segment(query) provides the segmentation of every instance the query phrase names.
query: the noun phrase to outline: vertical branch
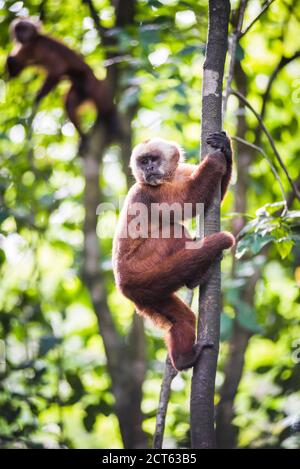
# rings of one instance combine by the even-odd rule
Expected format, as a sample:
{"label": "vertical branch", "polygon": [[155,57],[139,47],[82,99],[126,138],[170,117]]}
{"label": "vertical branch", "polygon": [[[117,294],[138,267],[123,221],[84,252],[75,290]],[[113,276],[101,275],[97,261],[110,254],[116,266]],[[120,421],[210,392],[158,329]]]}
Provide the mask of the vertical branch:
{"label": "vertical branch", "polygon": [[90,292],[91,298],[97,317],[100,333],[102,337],[106,355],[108,371],[112,381],[112,389],[115,399],[115,410],[125,448],[147,448],[147,441],[146,436],[142,429],[143,416],[141,411],[142,385],[145,374],[144,338],[143,323],[137,320],[133,321],[130,333],[127,341],[118,333],[108,305],[104,279],[102,274],[100,245],[96,230],[97,224],[97,208],[102,198],[101,189],[99,183],[99,161],[103,153],[105,145],[105,137],[103,128],[98,124],[94,128],[84,151],[85,192],[84,253],[83,278]]}
{"label": "vertical branch", "polygon": [[[173,379],[177,376],[178,372],[173,366],[170,360],[169,356],[167,356],[165,364],[163,380],[161,385],[161,389],[159,399],[159,403],[156,418],[156,426],[153,441],[153,449],[162,449],[163,441],[167,411],[170,395],[171,390],[171,386]],[[191,306],[193,299],[193,295],[194,291],[191,289],[187,289],[186,303]]]}
{"label": "vertical branch", "polygon": [[[191,403],[191,436],[193,448],[215,448],[214,411],[214,399],[215,379],[218,355],[220,331],[221,290],[220,263],[217,263],[210,279],[200,290],[198,333],[198,340],[206,340],[213,343],[215,347],[205,349],[200,362],[195,366],[192,380]],[[228,27],[230,12],[230,0],[209,0],[209,27],[203,78],[202,119],[201,139],[202,143],[201,158],[209,151],[206,142],[207,135],[215,131],[220,131],[222,124],[222,86],[228,38]],[[205,220],[205,236],[220,230],[220,187],[213,202],[207,212]]]}
{"label": "vertical branch", "polygon": [[[106,141],[103,127],[99,121],[94,126],[82,151],[86,181],[85,194],[84,255],[83,277],[89,290],[98,321],[100,333],[102,337],[106,355],[108,371],[112,381],[112,389],[115,400],[115,411],[120,427],[120,431],[125,449],[147,448],[147,437],[142,428],[143,415],[141,410],[142,392],[142,384],[146,373],[145,342],[143,323],[141,318],[134,316],[126,341],[118,332],[108,305],[104,279],[101,268],[101,259],[100,244],[96,233],[97,219],[97,208],[102,198],[101,188],[99,184],[99,174],[100,164],[106,145]],[[116,25],[124,28],[127,24],[124,18],[134,25],[134,14],[135,0],[124,0],[120,2],[113,2],[116,9]],[[117,46],[115,39],[110,37],[100,23],[97,11],[92,0],[83,0],[87,5],[96,27],[102,46]],[[123,161],[131,152],[131,120],[129,117],[126,122],[126,132],[120,143]],[[108,68],[107,78],[108,84],[115,97],[119,86],[119,71],[115,63]],[[106,53],[106,58],[111,58],[114,54],[108,49]],[[130,11],[130,16],[122,15],[122,10]],[[124,19],[122,24],[120,17]]]}
{"label": "vertical branch", "polygon": [[161,449],[163,444],[164,431],[168,405],[170,396],[171,386],[173,380],[178,372],[173,366],[168,356],[165,365],[164,375],[161,387],[160,395],[159,400],[159,404],[156,417],[156,427],[153,442],[153,449]]}

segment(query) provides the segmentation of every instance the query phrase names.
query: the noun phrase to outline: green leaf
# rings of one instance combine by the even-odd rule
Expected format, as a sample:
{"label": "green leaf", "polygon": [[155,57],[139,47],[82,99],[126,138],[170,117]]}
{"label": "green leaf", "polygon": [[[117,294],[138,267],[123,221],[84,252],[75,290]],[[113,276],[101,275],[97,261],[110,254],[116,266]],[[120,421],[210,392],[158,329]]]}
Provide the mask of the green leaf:
{"label": "green leaf", "polygon": [[262,236],[256,233],[254,233],[244,237],[238,242],[237,247],[236,254],[236,258],[239,259],[243,257],[246,253],[250,254],[251,253],[255,255],[258,254],[265,245],[274,240],[274,237],[270,235]]}
{"label": "green leaf", "polygon": [[290,253],[294,245],[294,242],[290,239],[286,239],[284,240],[280,240],[276,242],[276,247],[282,259],[285,259]]}
{"label": "green leaf", "polygon": [[285,206],[285,202],[284,201],[280,201],[282,202],[279,202],[267,204],[264,206],[268,214],[269,213],[271,215],[274,213],[278,212],[279,208]]}
{"label": "green leaf", "polygon": [[274,240],[274,237],[270,235],[268,235],[262,236],[256,233],[255,232],[253,242],[251,246],[252,253],[255,255],[259,253],[263,247],[269,243],[270,242]]}

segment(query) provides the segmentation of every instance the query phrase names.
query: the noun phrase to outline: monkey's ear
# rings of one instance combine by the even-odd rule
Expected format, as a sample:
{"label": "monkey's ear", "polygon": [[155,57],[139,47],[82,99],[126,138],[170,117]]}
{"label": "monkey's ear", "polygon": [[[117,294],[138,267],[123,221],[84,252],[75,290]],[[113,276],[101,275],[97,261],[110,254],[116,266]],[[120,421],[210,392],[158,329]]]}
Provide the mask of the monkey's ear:
{"label": "monkey's ear", "polygon": [[173,141],[171,142],[175,149],[176,154],[179,162],[184,162],[185,160],[185,156],[183,148],[176,142]]}
{"label": "monkey's ear", "polygon": [[39,21],[32,18],[18,18],[13,21],[10,26],[10,33],[13,39],[21,44],[25,44],[30,42],[34,40],[37,36],[40,30],[41,24]]}

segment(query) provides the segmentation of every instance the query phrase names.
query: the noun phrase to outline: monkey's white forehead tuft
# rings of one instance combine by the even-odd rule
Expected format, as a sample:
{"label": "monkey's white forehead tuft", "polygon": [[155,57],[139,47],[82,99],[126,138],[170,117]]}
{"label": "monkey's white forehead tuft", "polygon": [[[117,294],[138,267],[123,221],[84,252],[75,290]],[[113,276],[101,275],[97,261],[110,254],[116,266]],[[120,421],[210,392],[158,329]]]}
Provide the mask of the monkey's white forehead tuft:
{"label": "monkey's white forehead tuft", "polygon": [[130,166],[131,166],[134,160],[139,156],[146,153],[157,152],[161,152],[167,160],[171,160],[174,156],[174,150],[178,152],[180,161],[184,161],[184,153],[182,149],[176,142],[172,141],[168,141],[161,138],[156,137],[141,143],[134,147],[131,157],[131,161]]}

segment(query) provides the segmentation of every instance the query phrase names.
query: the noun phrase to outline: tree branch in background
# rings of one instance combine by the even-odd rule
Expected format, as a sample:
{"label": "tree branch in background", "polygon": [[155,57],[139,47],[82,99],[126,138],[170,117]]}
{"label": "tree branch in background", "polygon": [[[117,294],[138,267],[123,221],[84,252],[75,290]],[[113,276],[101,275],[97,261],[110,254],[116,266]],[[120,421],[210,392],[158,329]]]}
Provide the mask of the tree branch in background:
{"label": "tree branch in background", "polygon": [[[220,331],[221,291],[220,261],[215,266],[210,279],[200,290],[198,333],[198,341],[208,341],[213,343],[215,347],[204,349],[200,362],[195,365],[193,373],[191,396],[191,439],[193,448],[212,448],[216,446],[214,424],[214,401],[215,379],[219,347]],[[230,12],[230,0],[209,0],[209,26],[203,77],[202,106],[201,151],[201,159],[208,153],[208,146],[206,140],[210,133],[222,130],[222,86],[228,38],[228,28]],[[207,211],[205,222],[205,236],[220,230],[220,186],[215,199]]]}
{"label": "tree branch in background", "polygon": [[[216,431],[218,448],[236,448],[236,443],[237,431],[232,422],[235,414],[234,407],[234,401],[243,372],[244,362],[244,357],[250,336],[249,332],[240,325],[237,318],[238,312],[236,310],[236,316],[234,320],[233,331],[232,335],[229,341],[229,350],[224,369],[224,381],[220,391],[220,400],[217,407],[216,420]],[[237,129],[236,133],[238,137],[236,152],[237,156],[236,163],[237,179],[234,194],[234,208],[237,213],[247,213],[247,192],[249,185],[249,167],[253,158],[253,148],[240,142],[240,139],[244,140],[248,129],[245,112],[245,102],[239,101],[239,111],[237,115]],[[247,95],[248,89],[247,78],[241,65],[240,61],[236,61],[234,69],[234,78],[236,85],[243,95]],[[233,219],[233,232],[236,237],[246,222],[244,215]],[[232,264],[231,275],[233,279],[237,277],[236,266],[237,268],[237,260],[235,256],[236,248],[232,249]],[[253,302],[253,296],[250,295],[251,289],[247,294],[241,291],[241,295],[244,299],[248,298],[250,306]]]}
{"label": "tree branch in background", "polygon": [[[294,191],[293,190],[288,194],[287,201],[287,205],[288,209],[290,209],[296,197],[296,195]],[[299,175],[295,182],[295,184],[300,190],[300,175]]]}
{"label": "tree branch in background", "polygon": [[266,109],[266,105],[270,95],[271,90],[273,83],[277,76],[280,71],[287,65],[294,60],[300,57],[300,51],[297,51],[295,54],[290,57],[287,57],[283,56],[273,71],[269,78],[265,93],[264,92],[263,99],[261,113],[261,119],[263,120],[265,116]]}
{"label": "tree branch in background", "polygon": [[146,437],[142,430],[142,414],[140,409],[142,394],[142,385],[146,371],[145,362],[145,347],[139,345],[143,339],[143,328],[139,321],[134,320],[128,344],[122,338],[117,331],[108,306],[101,266],[101,257],[99,241],[96,231],[97,223],[97,207],[102,198],[99,182],[99,164],[104,148],[105,136],[101,127],[95,126],[85,151],[84,158],[85,177],[86,181],[85,190],[84,256],[83,277],[90,292],[93,305],[98,321],[100,333],[102,337],[107,359],[108,370],[112,380],[112,390],[115,397],[115,410],[119,421],[121,433],[125,448],[145,448],[147,444]]}
{"label": "tree branch in background", "polygon": [[268,0],[262,9],[259,13],[253,20],[245,29],[245,30],[240,33],[240,38],[244,36],[260,18],[263,14],[275,0]]}
{"label": "tree branch in background", "polygon": [[260,147],[256,145],[249,142],[242,138],[237,136],[233,136],[232,139],[245,145],[259,152],[263,155],[270,167],[275,177],[279,184],[282,195],[283,200],[285,203],[285,207],[287,207],[287,200],[285,192],[279,175],[274,165],[273,165],[265,151]]}
{"label": "tree branch in background", "polygon": [[[107,366],[112,382],[112,390],[115,400],[115,409],[119,424],[121,434],[125,448],[147,448],[147,438],[142,429],[143,415],[141,411],[142,387],[146,371],[144,326],[141,318],[134,315],[127,341],[118,333],[108,306],[101,265],[100,243],[96,233],[97,221],[97,207],[103,199],[99,182],[100,166],[100,161],[102,161],[105,147],[105,134],[99,121],[94,127],[82,152],[86,178],[85,193],[84,258],[83,277],[91,296],[94,309],[96,313],[107,359]],[[92,0],[83,0],[88,6],[101,42],[105,45],[112,39],[106,39],[105,30],[101,26],[98,15]],[[116,64],[109,68],[107,79],[114,96],[116,95],[118,83],[118,72]],[[129,119],[120,147],[130,153],[125,156],[128,160],[131,150],[131,120]],[[131,24],[134,20],[133,16],[135,0],[125,0],[116,7],[132,11]],[[122,16],[121,12],[116,11],[116,17]],[[111,53],[107,51],[107,57],[112,57]]]}
{"label": "tree branch in background", "polygon": [[228,55],[230,56],[230,60],[228,72],[226,79],[226,85],[224,97],[223,102],[223,115],[226,115],[227,104],[234,72],[234,66],[236,58],[236,51],[241,31],[246,8],[248,0],[241,0],[240,3],[237,14],[236,24],[233,32],[229,41]]}
{"label": "tree branch in background", "polygon": [[[240,325],[237,316],[234,320],[233,333],[229,341],[229,350],[224,370],[225,379],[220,392],[220,399],[217,409],[217,437],[218,447],[223,448],[235,448],[237,444],[237,429],[233,423],[234,415],[235,417],[234,404],[235,398],[243,372],[244,364],[244,358],[252,333]],[[247,203],[248,189],[250,186],[248,168],[254,157],[253,150],[261,152],[266,157],[265,151],[256,145],[245,141],[245,137],[248,127],[245,116],[245,101],[240,100],[240,106],[238,117],[237,136],[233,137],[237,142],[237,157],[236,161],[237,175],[237,181],[235,189],[235,211],[239,211],[243,213],[247,212]],[[254,274],[248,279],[246,284],[241,291],[241,300],[247,304],[250,308],[253,308],[254,302],[256,285],[261,275],[263,266],[255,270]],[[238,60],[235,65],[234,78],[237,87],[243,96],[248,96],[247,78]],[[243,227],[246,221],[241,218],[234,219],[234,233],[237,234]],[[295,198],[295,194],[293,190],[287,198],[287,207],[289,207]],[[236,278],[236,261],[233,257],[232,268],[232,277]],[[273,82],[279,70],[270,76],[269,94]],[[298,187],[300,184],[300,179],[294,182]],[[268,96],[265,97],[265,106],[268,102]],[[283,186],[278,175],[277,179],[281,186]],[[235,315],[239,315],[238,310]]]}
{"label": "tree branch in background", "polygon": [[[88,6],[92,18],[98,33],[100,43],[108,47],[104,64],[107,68],[107,80],[113,94],[115,97],[119,81],[119,71],[118,64],[125,61],[129,62],[130,56],[126,55],[120,56],[115,52],[117,44],[116,36],[107,34],[107,30],[101,26],[98,14],[92,0],[83,0]],[[122,140],[120,138],[121,158],[123,170],[126,176],[128,188],[131,184],[131,174],[129,166],[129,162],[132,146],[132,121],[137,111],[138,103],[134,103],[129,106],[123,116],[119,114],[119,119],[122,124]],[[126,25],[133,24],[136,0],[124,0],[121,2],[118,0],[111,0],[115,7],[116,21],[116,27],[121,28],[126,27]]]}
{"label": "tree branch in background", "polygon": [[100,40],[104,45],[105,43],[105,35],[107,30],[101,25],[98,14],[97,10],[96,10],[92,0],[81,0],[87,5],[89,9],[90,15],[92,18],[94,22],[95,27],[98,33]]}
{"label": "tree branch in background", "polygon": [[231,89],[229,92],[239,98],[246,106],[249,110],[250,109],[257,119],[270,144],[275,155],[281,167],[286,175],[289,182],[296,195],[296,196],[300,201],[300,193],[297,188],[290,175],[275,145],[275,143],[270,133],[266,127],[261,117],[249,102],[242,94],[235,90]]}

